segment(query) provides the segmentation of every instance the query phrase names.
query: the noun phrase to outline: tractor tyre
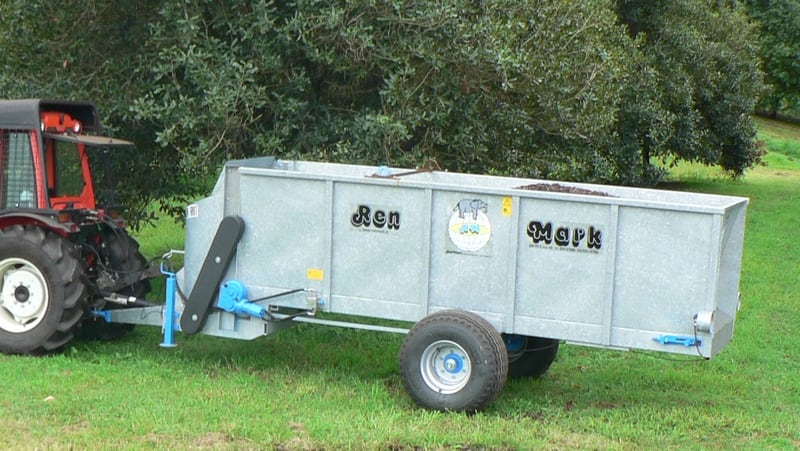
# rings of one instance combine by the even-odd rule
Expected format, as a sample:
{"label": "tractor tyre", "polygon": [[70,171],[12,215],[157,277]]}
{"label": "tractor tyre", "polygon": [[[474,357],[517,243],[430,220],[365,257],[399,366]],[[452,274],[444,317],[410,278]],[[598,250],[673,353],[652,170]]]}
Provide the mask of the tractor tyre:
{"label": "tractor tyre", "polygon": [[[147,268],[147,261],[140,251],[138,242],[123,230],[119,229],[114,229],[104,232],[104,242],[109,251],[110,268],[122,278],[136,279],[137,280],[117,291],[117,293],[142,299],[151,291],[151,285],[149,280],[138,280],[138,276]],[[100,317],[92,316],[83,321],[80,334],[81,338],[91,340],[112,341],[120,338],[133,330],[135,326],[131,324],[117,323],[109,323]],[[104,309],[124,308],[112,304],[105,304]]]}
{"label": "tractor tyre", "polygon": [[43,355],[60,351],[70,343],[87,309],[87,289],[82,281],[83,265],[71,252],[71,243],[54,233],[34,226],[15,225],[5,229],[0,234],[0,352],[11,354]]}
{"label": "tractor tyre", "polygon": [[508,377],[513,379],[526,378],[526,377],[537,378],[541,376],[549,369],[557,354],[559,347],[559,340],[537,337],[518,335],[503,335],[503,339],[508,352],[509,366],[509,370]]}
{"label": "tractor tyre", "polygon": [[434,313],[417,323],[409,332],[402,345],[399,356],[400,375],[405,389],[416,403],[424,408],[443,411],[457,411],[471,413],[485,409],[501,392],[506,380],[508,368],[507,352],[500,335],[485,319],[472,313],[458,310],[447,310]]}

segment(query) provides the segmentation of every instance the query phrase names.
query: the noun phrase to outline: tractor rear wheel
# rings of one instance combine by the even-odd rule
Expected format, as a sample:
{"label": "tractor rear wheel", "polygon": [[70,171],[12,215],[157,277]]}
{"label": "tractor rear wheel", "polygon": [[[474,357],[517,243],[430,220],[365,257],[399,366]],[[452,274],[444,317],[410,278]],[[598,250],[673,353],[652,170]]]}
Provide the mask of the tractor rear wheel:
{"label": "tractor rear wheel", "polygon": [[86,311],[86,288],[81,279],[84,267],[70,251],[70,243],[56,234],[34,226],[15,225],[0,232],[0,353],[39,355],[60,351],[69,344]]}
{"label": "tractor rear wheel", "polygon": [[[127,280],[130,284],[116,291],[117,293],[142,299],[151,291],[151,285],[149,280],[139,280],[141,274],[147,267],[147,261],[140,251],[138,242],[122,229],[109,229],[102,236],[109,253],[109,269],[118,275],[118,279]],[[83,321],[80,335],[82,339],[109,341],[118,339],[134,329],[134,324],[114,323],[108,323],[102,318],[92,316]],[[107,303],[103,308],[110,309],[122,307]]]}

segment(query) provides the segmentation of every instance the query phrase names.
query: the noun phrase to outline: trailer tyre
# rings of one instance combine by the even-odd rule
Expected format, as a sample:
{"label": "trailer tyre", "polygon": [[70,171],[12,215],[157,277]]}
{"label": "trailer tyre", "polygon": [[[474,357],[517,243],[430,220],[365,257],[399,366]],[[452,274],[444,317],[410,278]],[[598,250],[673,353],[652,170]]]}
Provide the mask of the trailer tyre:
{"label": "trailer tyre", "polygon": [[502,336],[508,353],[509,365],[508,377],[514,379],[529,377],[537,378],[543,375],[550,367],[558,352],[559,346],[559,340],[537,337],[510,334]]}
{"label": "trailer tyre", "polygon": [[68,345],[86,311],[86,289],[81,280],[83,266],[70,252],[70,244],[57,235],[37,227],[16,225],[0,232],[0,351],[7,354],[43,355],[59,351]]}
{"label": "trailer tyre", "polygon": [[402,383],[413,400],[422,407],[435,410],[473,412],[485,409],[501,393],[506,380],[508,369],[507,351],[500,335],[485,319],[473,313],[456,310],[447,310],[434,313],[417,323],[410,331],[403,342],[399,355],[399,364]]}

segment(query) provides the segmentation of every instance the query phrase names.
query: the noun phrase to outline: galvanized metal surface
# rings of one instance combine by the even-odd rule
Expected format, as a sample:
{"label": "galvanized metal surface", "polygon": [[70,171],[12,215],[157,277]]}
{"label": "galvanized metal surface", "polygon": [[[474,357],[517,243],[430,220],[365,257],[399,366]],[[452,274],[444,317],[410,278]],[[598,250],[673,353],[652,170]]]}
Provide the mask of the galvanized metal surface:
{"label": "galvanized metal surface", "polygon": [[[711,357],[730,341],[739,300],[738,289],[747,198],[559,182],[554,191],[519,189],[530,185],[551,183],[537,180],[426,171],[399,177],[376,177],[376,167],[262,159],[229,162],[212,195],[188,207],[186,229],[186,258],[181,280],[183,291],[190,292],[220,219],[234,214],[244,218],[245,232],[226,278],[242,281],[253,299],[299,288],[312,288],[322,295],[320,311],[415,322],[438,309],[456,308],[476,312],[491,322],[500,332],[554,338],[600,347],[646,349]],[[309,308],[303,293],[275,299],[271,304],[291,308]],[[697,347],[671,343],[672,337],[701,340]],[[249,327],[249,334],[262,333],[263,326]],[[214,333],[214,324],[206,326],[205,333]],[[399,168],[379,172],[404,173]]]}

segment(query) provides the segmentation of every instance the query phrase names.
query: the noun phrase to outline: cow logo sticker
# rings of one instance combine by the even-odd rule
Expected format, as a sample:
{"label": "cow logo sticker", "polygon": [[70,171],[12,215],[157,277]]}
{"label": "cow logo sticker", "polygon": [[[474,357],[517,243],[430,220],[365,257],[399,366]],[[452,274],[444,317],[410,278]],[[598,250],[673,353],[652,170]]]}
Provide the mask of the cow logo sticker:
{"label": "cow logo sticker", "polygon": [[491,224],[488,217],[488,203],[480,199],[463,199],[456,204],[452,211],[448,226],[449,237],[452,243],[458,250],[466,252],[476,252],[484,248],[491,238]]}

